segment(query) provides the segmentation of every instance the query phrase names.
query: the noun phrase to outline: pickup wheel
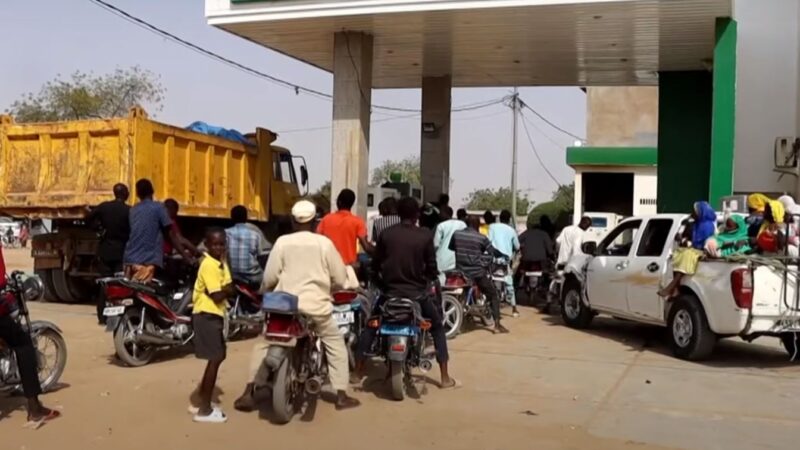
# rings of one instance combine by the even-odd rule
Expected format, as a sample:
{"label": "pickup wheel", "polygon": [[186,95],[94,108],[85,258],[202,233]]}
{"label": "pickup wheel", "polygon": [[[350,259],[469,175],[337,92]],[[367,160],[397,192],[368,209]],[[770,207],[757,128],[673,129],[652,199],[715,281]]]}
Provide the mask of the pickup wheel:
{"label": "pickup wheel", "polygon": [[673,300],[673,305],[670,309],[667,325],[670,335],[671,344],[674,355],[682,359],[696,361],[707,359],[712,353],[718,337],[710,329],[706,315],[698,299],[691,295],[681,294]]}
{"label": "pickup wheel", "polygon": [[576,280],[572,279],[566,282],[561,300],[561,315],[563,320],[570,328],[583,329],[588,327],[594,317],[594,313],[587,307],[583,301],[581,291],[581,285]]}

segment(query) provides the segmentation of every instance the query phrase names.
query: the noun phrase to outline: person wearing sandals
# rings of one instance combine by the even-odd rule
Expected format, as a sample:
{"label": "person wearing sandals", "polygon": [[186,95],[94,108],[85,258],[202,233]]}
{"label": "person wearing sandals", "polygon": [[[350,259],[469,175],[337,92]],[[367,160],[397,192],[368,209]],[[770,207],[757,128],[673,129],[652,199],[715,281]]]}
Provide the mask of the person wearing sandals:
{"label": "person wearing sandals", "polygon": [[223,333],[225,312],[227,307],[227,301],[235,295],[230,269],[225,259],[226,253],[226,232],[222,229],[215,228],[207,230],[205,238],[206,253],[200,264],[194,288],[193,297],[194,304],[192,322],[195,335],[193,342],[196,358],[208,361],[197,392],[200,401],[190,407],[195,422],[208,423],[222,423],[227,421],[227,417],[218,406],[212,405],[211,401],[217,378],[219,367],[226,357],[226,346]]}
{"label": "person wearing sandals", "polygon": [[[32,342],[30,334],[16,321],[12,318],[11,314],[16,308],[12,297],[0,296],[0,339],[15,352],[18,368],[22,383],[23,394],[27,401],[27,427],[37,428],[45,422],[60,417],[60,412],[43,407],[38,397],[42,392],[38,374],[37,362],[37,351]],[[2,251],[0,246],[0,290],[6,287],[6,270]]]}

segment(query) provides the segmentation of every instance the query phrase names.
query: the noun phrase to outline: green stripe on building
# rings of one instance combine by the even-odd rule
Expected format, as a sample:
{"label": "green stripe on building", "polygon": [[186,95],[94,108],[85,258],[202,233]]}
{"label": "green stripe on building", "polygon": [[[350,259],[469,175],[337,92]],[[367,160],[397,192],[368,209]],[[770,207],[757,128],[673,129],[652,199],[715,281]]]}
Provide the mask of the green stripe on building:
{"label": "green stripe on building", "polygon": [[656,166],[658,161],[657,152],[657,148],[653,147],[567,147],[567,164],[571,166]]}
{"label": "green stripe on building", "polygon": [[709,189],[709,202],[716,207],[720,202],[722,197],[731,195],[733,187],[735,126],[736,90],[736,80],[737,22],[729,18],[718,18],[716,22],[716,44],[714,52],[713,73],[713,108]]}

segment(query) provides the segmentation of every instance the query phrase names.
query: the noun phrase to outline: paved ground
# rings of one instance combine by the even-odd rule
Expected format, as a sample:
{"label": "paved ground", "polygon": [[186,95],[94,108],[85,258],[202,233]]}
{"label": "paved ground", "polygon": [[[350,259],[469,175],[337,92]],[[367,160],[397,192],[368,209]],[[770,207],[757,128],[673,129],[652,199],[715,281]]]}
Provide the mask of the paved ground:
{"label": "paved ground", "polygon": [[[800,365],[792,365],[772,340],[751,344],[723,341],[714,360],[704,364],[681,362],[668,355],[659,330],[600,319],[589,332],[574,331],[560,325],[558,320],[524,309],[522,318],[506,320],[513,334],[498,337],[477,329],[452,340],[452,371],[464,386],[455,391],[440,391],[430,383],[421,398],[398,403],[385,400],[379,369],[356,396],[364,403],[360,409],[337,413],[329,403],[321,402],[312,421],[296,420],[288,426],[277,426],[256,414],[244,415],[232,410],[231,404],[243,386],[251,341],[233,343],[221,373],[222,403],[231,417],[226,425],[194,425],[185,411],[188,395],[197,381],[203,365],[186,353],[172,352],[149,366],[136,369],[117,366],[110,337],[95,325],[91,307],[36,303],[32,309],[35,317],[54,321],[64,328],[70,351],[62,388],[43,397],[48,404],[63,406],[64,417],[36,431],[22,429],[24,415],[20,398],[0,397],[0,435],[5,449],[134,449],[146,446],[161,449],[192,449],[243,448],[245,444],[276,448],[333,448],[542,449],[677,449],[794,449],[800,436],[800,419],[797,415],[800,393]],[[10,266],[26,266],[26,258],[11,252],[7,257]]]}

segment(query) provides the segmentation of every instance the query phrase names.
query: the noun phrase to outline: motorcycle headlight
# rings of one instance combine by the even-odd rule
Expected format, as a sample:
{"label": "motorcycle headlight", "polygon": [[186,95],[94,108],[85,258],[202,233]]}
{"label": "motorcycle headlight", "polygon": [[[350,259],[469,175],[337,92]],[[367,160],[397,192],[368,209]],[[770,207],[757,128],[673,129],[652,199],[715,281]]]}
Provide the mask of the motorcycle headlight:
{"label": "motorcycle headlight", "polygon": [[29,276],[23,283],[22,288],[22,295],[26,301],[38,301],[42,299],[44,295],[44,285],[42,281],[39,276]]}

